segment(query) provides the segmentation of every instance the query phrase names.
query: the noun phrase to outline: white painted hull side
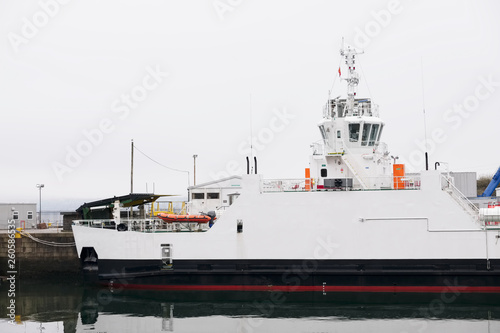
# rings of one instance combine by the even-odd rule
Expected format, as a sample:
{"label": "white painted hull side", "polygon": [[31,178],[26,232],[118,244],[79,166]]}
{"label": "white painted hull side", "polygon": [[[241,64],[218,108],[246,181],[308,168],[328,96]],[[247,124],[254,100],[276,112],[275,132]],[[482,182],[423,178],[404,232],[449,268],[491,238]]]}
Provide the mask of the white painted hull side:
{"label": "white painted hull side", "polygon": [[[173,260],[199,260],[292,259],[443,259],[500,259],[500,248],[497,229],[485,231],[445,191],[419,190],[356,191],[277,193],[244,192],[208,232],[180,233],[140,233],[132,231],[118,232],[114,230],[90,228],[83,226],[73,226],[78,253],[85,247],[94,247],[100,259],[136,260],[161,259],[160,249],[162,244],[171,244],[173,248]],[[243,230],[240,234],[236,232],[237,220],[243,221]]]}

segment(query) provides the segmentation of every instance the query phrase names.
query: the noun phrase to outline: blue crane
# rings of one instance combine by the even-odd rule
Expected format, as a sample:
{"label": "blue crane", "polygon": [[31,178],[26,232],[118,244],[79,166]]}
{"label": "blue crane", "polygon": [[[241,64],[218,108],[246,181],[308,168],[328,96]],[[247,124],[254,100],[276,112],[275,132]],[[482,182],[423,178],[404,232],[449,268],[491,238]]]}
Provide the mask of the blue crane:
{"label": "blue crane", "polygon": [[500,168],[499,168],[496,173],[493,177],[491,181],[485,190],[480,196],[481,197],[487,197],[492,196],[492,195],[496,188],[500,183]]}

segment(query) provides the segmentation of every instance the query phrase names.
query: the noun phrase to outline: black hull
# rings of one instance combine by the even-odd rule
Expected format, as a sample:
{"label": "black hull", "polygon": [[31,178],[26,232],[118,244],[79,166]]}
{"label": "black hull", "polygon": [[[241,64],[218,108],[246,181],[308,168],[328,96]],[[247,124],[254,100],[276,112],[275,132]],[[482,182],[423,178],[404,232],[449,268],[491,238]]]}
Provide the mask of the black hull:
{"label": "black hull", "polygon": [[489,265],[485,259],[473,260],[303,260],[175,260],[172,267],[162,268],[162,260],[103,260],[99,259],[95,270],[89,270],[87,277],[114,288],[169,290],[283,291],[290,292],[310,291],[319,292],[419,292],[440,293],[445,292],[456,293],[500,293],[500,260],[490,260]]}

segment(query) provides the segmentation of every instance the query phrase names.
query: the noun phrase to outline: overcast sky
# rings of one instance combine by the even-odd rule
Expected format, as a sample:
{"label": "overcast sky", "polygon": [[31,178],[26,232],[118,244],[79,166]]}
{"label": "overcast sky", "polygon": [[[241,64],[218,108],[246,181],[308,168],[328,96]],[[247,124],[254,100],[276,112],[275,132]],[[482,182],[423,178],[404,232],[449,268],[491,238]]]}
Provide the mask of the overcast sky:
{"label": "overcast sky", "polygon": [[134,170],[134,192],[154,191],[160,194],[185,194],[188,183],[187,173],[165,168],[189,171],[191,186],[193,182],[193,154],[197,154],[197,183],[207,182],[226,175],[244,172],[250,137],[254,135],[260,172],[267,178],[302,178],[308,163],[311,143],[321,139],[317,126],[330,88],[334,97],[344,91],[344,83],[338,80],[341,40],[365,51],[358,59],[362,75],[358,96],[373,98],[386,125],[382,138],[393,156],[397,154],[411,172],[423,169],[424,124],[423,109],[425,104],[430,161],[447,161],[453,171],[476,171],[478,175],[493,174],[500,164],[498,141],[500,93],[500,3],[496,1],[372,1],[263,0],[133,1],[53,0],[27,1],[1,0],[0,5],[0,135],[2,139],[0,202],[38,202],[37,183],[44,183],[43,198],[48,207],[66,209],[64,202],[88,201],[130,193],[130,142],[161,165],[155,163],[136,150]]}

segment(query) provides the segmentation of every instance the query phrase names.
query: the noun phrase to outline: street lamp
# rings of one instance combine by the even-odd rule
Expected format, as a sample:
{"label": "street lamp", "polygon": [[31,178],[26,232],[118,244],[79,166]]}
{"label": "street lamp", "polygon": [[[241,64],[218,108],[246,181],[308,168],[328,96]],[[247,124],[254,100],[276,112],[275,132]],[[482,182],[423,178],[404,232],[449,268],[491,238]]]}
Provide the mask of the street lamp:
{"label": "street lamp", "polygon": [[42,221],[41,216],[41,191],[44,186],[44,184],[37,184],[36,186],[39,190],[39,225]]}
{"label": "street lamp", "polygon": [[193,154],[194,164],[194,187],[196,184],[196,158],[199,156],[195,154],[194,156]]}

